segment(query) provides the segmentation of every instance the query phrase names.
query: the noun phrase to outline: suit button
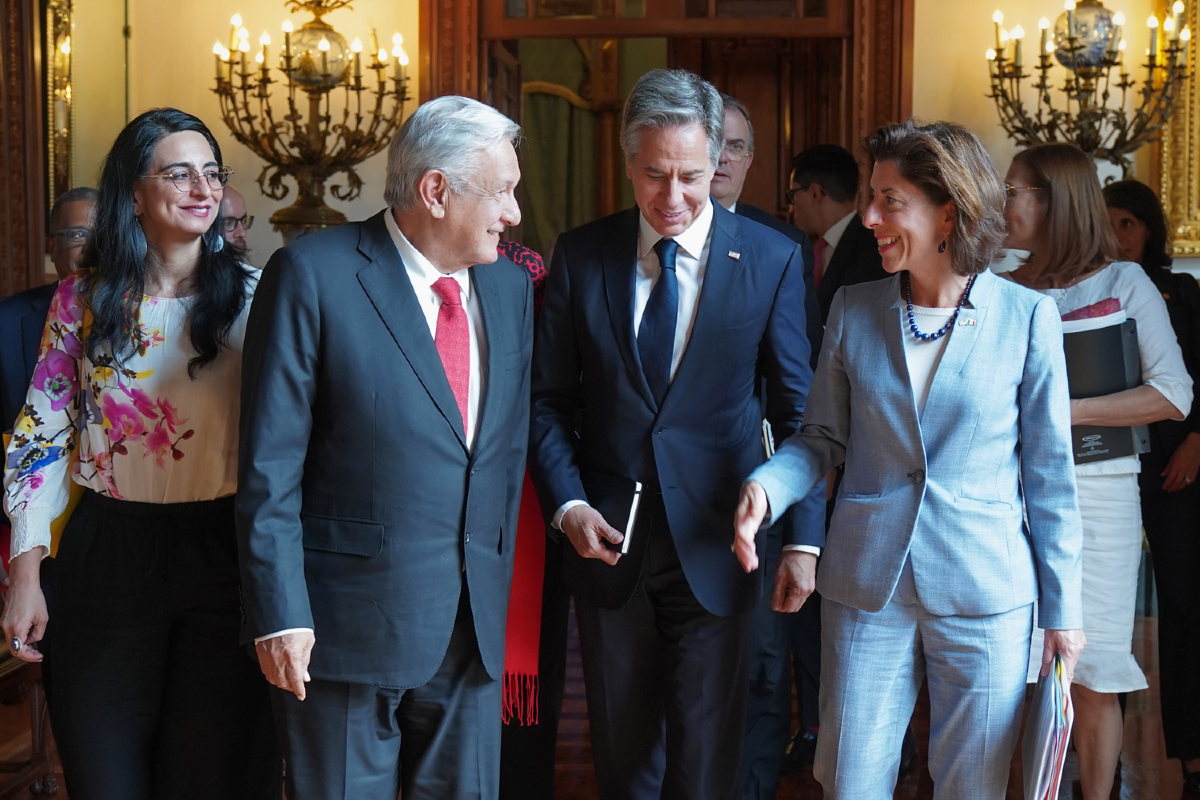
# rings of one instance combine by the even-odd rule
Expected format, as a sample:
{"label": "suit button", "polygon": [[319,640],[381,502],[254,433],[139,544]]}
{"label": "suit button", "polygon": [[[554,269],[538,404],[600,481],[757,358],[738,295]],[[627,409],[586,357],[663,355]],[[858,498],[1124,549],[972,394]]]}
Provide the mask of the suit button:
{"label": "suit button", "polygon": [[919,483],[923,482],[925,478],[925,472],[921,469],[917,469],[916,471],[908,473],[908,477],[914,480],[914,482]]}
{"label": "suit button", "polygon": [[474,475],[478,472],[478,468],[477,468],[472,467],[470,471],[470,475]]}
{"label": "suit button", "polygon": [[666,426],[659,426],[654,429],[654,434],[661,434],[665,429],[666,431]]}
{"label": "suit button", "polygon": [[471,536],[470,532],[466,532],[464,537],[464,541],[465,543],[469,543],[471,538]]}

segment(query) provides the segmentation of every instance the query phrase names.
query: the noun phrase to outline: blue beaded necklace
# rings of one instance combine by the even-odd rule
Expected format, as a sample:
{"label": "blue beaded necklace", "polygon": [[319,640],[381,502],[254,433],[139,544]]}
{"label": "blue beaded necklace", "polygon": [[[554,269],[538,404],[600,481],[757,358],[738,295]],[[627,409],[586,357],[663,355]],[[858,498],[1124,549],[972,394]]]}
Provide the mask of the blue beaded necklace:
{"label": "blue beaded necklace", "polygon": [[910,275],[906,270],[902,275],[902,285],[907,306],[907,313],[911,331],[917,340],[930,341],[936,340],[948,334],[953,327],[961,310],[967,301],[976,276],[972,275],[969,279],[963,294],[951,317],[942,328],[933,333],[928,334],[920,332],[915,321],[914,308],[912,301]]}

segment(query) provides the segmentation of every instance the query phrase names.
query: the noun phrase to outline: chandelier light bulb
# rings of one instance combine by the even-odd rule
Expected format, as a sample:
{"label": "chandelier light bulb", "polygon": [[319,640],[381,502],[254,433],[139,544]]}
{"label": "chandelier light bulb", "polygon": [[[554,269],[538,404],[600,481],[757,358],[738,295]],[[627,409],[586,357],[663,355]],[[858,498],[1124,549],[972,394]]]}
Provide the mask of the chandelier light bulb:
{"label": "chandelier light bulb", "polygon": [[281,29],[286,33],[293,33],[294,27],[290,20],[285,20],[282,24]]}
{"label": "chandelier light bulb", "polygon": [[268,33],[265,30],[260,37],[259,41],[260,45],[267,46],[271,44],[271,39]]}
{"label": "chandelier light bulb", "polygon": [[1007,43],[1010,38],[1010,33],[1006,30],[1002,29],[1000,32],[1000,40],[1002,44]]}
{"label": "chandelier light bulb", "polygon": [[1051,40],[1046,43],[1045,49],[1047,54],[1051,54],[1055,51],[1056,47],[1055,43]]}
{"label": "chandelier light bulb", "polygon": [[378,62],[381,63],[386,62],[388,58],[388,53],[386,49],[382,48],[379,51],[377,58]]}
{"label": "chandelier light bulb", "polygon": [[69,55],[71,51],[71,46],[68,38],[60,47],[60,51],[65,55]]}
{"label": "chandelier light bulb", "polygon": [[403,41],[403,38],[399,32],[395,32],[392,38],[393,44],[397,46],[402,45]]}
{"label": "chandelier light bulb", "polygon": [[1050,26],[1050,21],[1045,16],[1039,20],[1039,29],[1044,30],[1048,29]]}
{"label": "chandelier light bulb", "polygon": [[222,47],[221,54],[222,59],[228,61],[231,56],[231,52],[226,48]]}
{"label": "chandelier light bulb", "polygon": [[214,55],[220,56],[222,54],[223,48],[220,42],[216,42],[213,47],[212,51]]}
{"label": "chandelier light bulb", "polygon": [[241,28],[243,23],[242,18],[240,14],[234,14],[230,21],[232,27],[237,28]]}
{"label": "chandelier light bulb", "polygon": [[409,63],[409,58],[405,52],[402,47],[397,47],[400,51],[398,58],[399,58],[399,62],[402,67],[406,67]]}
{"label": "chandelier light bulb", "polygon": [[1125,50],[1127,46],[1126,41],[1122,39],[1118,47],[1119,50],[1123,51]]}
{"label": "chandelier light bulb", "polygon": [[392,52],[392,56],[398,59],[402,56],[403,50],[401,46],[397,44],[393,47]]}
{"label": "chandelier light bulb", "polygon": [[261,51],[256,54],[255,61],[261,66],[264,62],[264,57]]}
{"label": "chandelier light bulb", "polygon": [[326,52],[330,50],[330,45],[327,38],[323,37],[318,44],[318,49],[322,51],[322,52]]}
{"label": "chandelier light bulb", "polygon": [[1173,5],[1172,10],[1174,14],[1182,14],[1184,10],[1184,3],[1180,0],[1176,0]]}
{"label": "chandelier light bulb", "polygon": [[1025,33],[1022,27],[1018,24],[1010,33],[1010,37],[1015,40],[1023,39]]}
{"label": "chandelier light bulb", "polygon": [[1064,5],[1064,9],[1067,11],[1074,11],[1076,6],[1074,0],[1065,0]]}
{"label": "chandelier light bulb", "polygon": [[1169,17],[1166,17],[1163,22],[1163,28],[1165,32],[1169,33],[1173,31],[1175,27],[1173,18]]}
{"label": "chandelier light bulb", "polygon": [[1159,22],[1156,16],[1152,15],[1148,18],[1147,22],[1148,28],[1155,29],[1159,26]]}
{"label": "chandelier light bulb", "polygon": [[363,46],[360,40],[356,38],[351,45],[351,50],[356,53],[362,53]]}
{"label": "chandelier light bulb", "polygon": [[989,48],[985,53],[986,60],[990,61],[994,61],[996,58],[996,50]]}
{"label": "chandelier light bulb", "polygon": [[241,39],[238,46],[239,51],[244,53],[249,51],[249,43],[248,39]]}
{"label": "chandelier light bulb", "polygon": [[238,38],[242,40],[248,40],[250,35],[248,29],[244,27],[240,27],[237,32]]}
{"label": "chandelier light bulb", "polygon": [[1004,19],[1004,15],[1000,10],[996,10],[993,15],[993,19],[994,23],[999,24],[1003,23]]}
{"label": "chandelier light bulb", "polygon": [[1118,11],[1114,14],[1113,19],[1113,24],[1117,26],[1121,26],[1126,23],[1126,19],[1123,13]]}
{"label": "chandelier light bulb", "polygon": [[1190,40],[1191,36],[1190,28],[1184,27],[1180,33],[1180,39],[1186,42]]}

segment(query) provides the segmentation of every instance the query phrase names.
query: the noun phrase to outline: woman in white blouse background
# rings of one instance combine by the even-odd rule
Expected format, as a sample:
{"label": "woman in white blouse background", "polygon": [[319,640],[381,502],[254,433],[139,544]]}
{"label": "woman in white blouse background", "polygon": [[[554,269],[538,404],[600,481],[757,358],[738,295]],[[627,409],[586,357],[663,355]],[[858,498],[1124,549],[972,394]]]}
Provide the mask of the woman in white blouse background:
{"label": "woman in white blouse background", "polygon": [[[1008,247],[1029,251],[1029,258],[1008,277],[1053,298],[1063,319],[1098,317],[1121,309],[1137,323],[1143,385],[1111,395],[1070,401],[1073,425],[1130,426],[1186,417],[1192,403],[1192,385],[1162,297],[1138,263],[1122,261],[1092,160],[1072,145],[1059,143],[1034,147],[1016,155],[1007,175]],[[1072,693],[1076,708],[1074,736],[1085,800],[1109,798],[1121,748],[1122,725],[1118,694],[1147,688],[1146,680],[1131,652],[1137,578],[1142,541],[1137,455],[1075,467],[1083,528],[1083,590],[1084,628],[1088,643],[1076,667]],[[1035,632],[1033,650],[1040,650],[1039,632]]]}
{"label": "woman in white blouse background", "polygon": [[[80,271],[61,282],[52,304],[34,376],[4,464],[5,509],[12,522],[12,581],[1,623],[11,652],[28,661],[42,659],[35,646],[50,623],[53,637],[51,717],[69,794],[75,800],[279,798],[281,766],[269,705],[268,686],[239,640],[240,614],[234,516],[242,338],[257,273],[240,263],[241,252],[220,238],[219,207],[230,172],[211,133],[198,118],[173,109],[155,109],[135,118],[118,136],[102,170],[95,236]],[[63,534],[56,558],[56,590],[50,615],[39,583],[38,564],[50,549],[50,523],[65,510],[72,480],[86,489]]]}

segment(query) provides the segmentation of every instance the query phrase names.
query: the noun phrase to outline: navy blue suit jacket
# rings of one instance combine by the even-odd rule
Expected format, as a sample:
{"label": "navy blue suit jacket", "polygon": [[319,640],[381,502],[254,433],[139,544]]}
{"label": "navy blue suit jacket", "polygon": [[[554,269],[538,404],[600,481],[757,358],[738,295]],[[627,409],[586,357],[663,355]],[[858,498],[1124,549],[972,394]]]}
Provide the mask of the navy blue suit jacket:
{"label": "navy blue suit jacket", "polygon": [[505,625],[528,431],[529,363],[532,348],[533,292],[527,272],[505,258],[469,269],[486,331],[486,378],[473,447],[466,447],[461,414],[416,294],[381,213],[363,222],[350,223],[306,236],[276,252],[264,269],[250,310],[244,346],[237,521],[247,639],[297,627],[313,627],[316,637],[309,671],[315,679],[405,687],[425,684],[441,665],[451,636],[465,577],[482,662],[491,678],[502,677]]}
{"label": "navy blue suit jacket", "polygon": [[57,282],[17,293],[0,302],[0,396],[0,430],[8,431],[12,428],[24,404],[35,367],[39,348],[52,298],[57,287]]}
{"label": "navy blue suit jacket", "polygon": [[[713,614],[727,615],[752,609],[761,591],[762,570],[746,575],[731,552],[734,509],[743,480],[764,458],[761,437],[762,401],[757,386],[766,380],[766,413],[780,442],[799,427],[812,374],[803,311],[803,263],[797,243],[766,227],[737,216],[715,203],[710,251],[694,324],[684,355],[660,409],[655,403],[640,366],[633,323],[639,213],[635,207],[564,233],[555,246],[534,354],[529,467],[547,518],[569,500],[585,500],[599,508],[623,484],[635,481],[660,486],[672,537],[689,585],[699,602]],[[578,556],[573,547],[564,547],[564,573],[570,588],[606,608],[624,605],[637,584],[644,552],[635,536],[631,552],[614,567]],[[784,520],[783,543],[822,545],[823,529]]]}

